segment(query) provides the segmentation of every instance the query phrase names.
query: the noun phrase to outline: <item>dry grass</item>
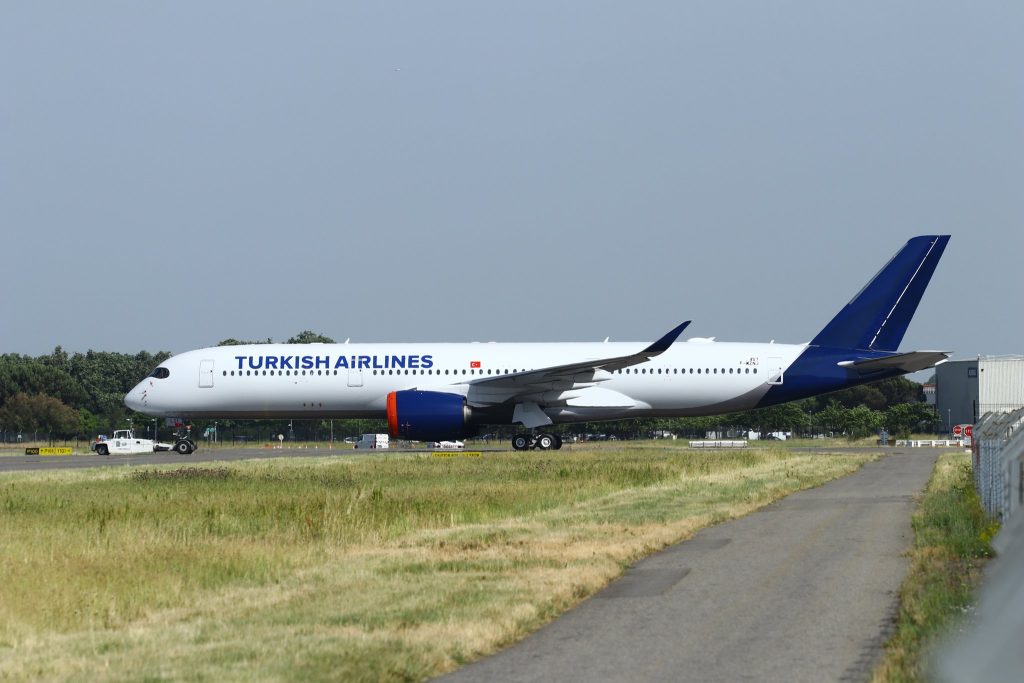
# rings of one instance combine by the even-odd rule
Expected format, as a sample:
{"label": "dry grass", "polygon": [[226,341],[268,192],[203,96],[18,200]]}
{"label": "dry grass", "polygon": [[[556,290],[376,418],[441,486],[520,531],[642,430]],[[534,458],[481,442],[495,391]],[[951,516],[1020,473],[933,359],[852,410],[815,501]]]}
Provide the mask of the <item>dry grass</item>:
{"label": "dry grass", "polygon": [[639,557],[687,537],[702,526],[746,513],[790,492],[818,484],[856,469],[872,456],[791,454],[781,449],[696,453],[668,446],[662,449],[581,451],[549,455],[501,453],[478,459],[439,460],[414,456],[251,462],[212,467],[79,471],[3,475],[0,486],[0,679],[420,680],[447,671],[517,639],[605,585]]}

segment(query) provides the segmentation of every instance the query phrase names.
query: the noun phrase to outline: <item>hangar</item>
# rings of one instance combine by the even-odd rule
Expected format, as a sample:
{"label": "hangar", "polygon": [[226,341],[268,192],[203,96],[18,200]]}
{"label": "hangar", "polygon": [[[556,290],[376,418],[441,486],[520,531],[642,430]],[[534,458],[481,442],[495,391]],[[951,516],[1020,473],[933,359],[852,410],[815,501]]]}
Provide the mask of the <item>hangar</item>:
{"label": "hangar", "polygon": [[1024,355],[1007,356],[980,356],[976,359],[947,361],[936,366],[936,409],[947,432],[956,424],[975,424],[982,415],[989,412],[1005,412],[1024,407]]}

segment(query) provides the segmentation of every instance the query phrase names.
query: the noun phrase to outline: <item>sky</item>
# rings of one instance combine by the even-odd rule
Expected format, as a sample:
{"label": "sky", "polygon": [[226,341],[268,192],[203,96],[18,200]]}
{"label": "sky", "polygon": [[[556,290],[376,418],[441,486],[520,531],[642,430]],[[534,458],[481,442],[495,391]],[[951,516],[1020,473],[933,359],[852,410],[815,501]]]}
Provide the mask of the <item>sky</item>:
{"label": "sky", "polygon": [[47,354],[58,345],[69,351],[187,351],[230,338],[283,340],[307,328],[342,341],[651,341],[690,318],[687,335],[738,341],[804,342],[813,337],[910,236],[951,233],[950,243],[901,348],[951,350],[957,358],[1024,352],[1021,263],[1024,252],[1024,4],[1013,2],[486,2],[0,2],[0,353]]}

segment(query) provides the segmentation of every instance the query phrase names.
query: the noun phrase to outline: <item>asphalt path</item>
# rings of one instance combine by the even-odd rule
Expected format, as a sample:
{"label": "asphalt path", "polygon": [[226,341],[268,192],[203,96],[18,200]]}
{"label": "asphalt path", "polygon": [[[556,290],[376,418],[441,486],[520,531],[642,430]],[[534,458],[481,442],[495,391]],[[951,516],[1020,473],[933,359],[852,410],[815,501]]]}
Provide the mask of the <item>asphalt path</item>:
{"label": "asphalt path", "polygon": [[940,449],[898,449],[855,473],[818,488],[794,494],[744,518],[708,528],[691,539],[641,561],[598,594],[514,646],[444,677],[444,681],[867,681],[891,630],[898,601],[898,590],[908,568],[904,553],[912,543],[911,515],[915,506],[914,495],[924,489]]}

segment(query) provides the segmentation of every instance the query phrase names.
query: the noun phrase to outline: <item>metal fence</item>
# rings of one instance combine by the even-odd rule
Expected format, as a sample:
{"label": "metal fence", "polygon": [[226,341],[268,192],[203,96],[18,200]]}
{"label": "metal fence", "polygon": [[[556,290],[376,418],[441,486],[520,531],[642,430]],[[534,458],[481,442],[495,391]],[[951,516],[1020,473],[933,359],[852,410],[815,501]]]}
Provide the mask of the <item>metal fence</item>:
{"label": "metal fence", "polygon": [[1024,506],[1024,408],[1010,412],[985,414],[974,427],[972,470],[975,485],[985,511],[1003,524],[992,544],[998,556],[985,570],[985,582],[980,592],[974,613],[966,621],[965,628],[944,647],[939,648],[934,677],[940,681],[963,683],[978,681],[1020,681],[1024,670],[1024,650],[1019,645],[1024,630],[1024,515],[1021,511]]}
{"label": "metal fence", "polygon": [[1024,503],[1024,471],[1021,466],[1024,455],[1024,408],[1004,413],[986,413],[974,427],[972,469],[975,485],[985,511],[996,520],[1003,522]]}

